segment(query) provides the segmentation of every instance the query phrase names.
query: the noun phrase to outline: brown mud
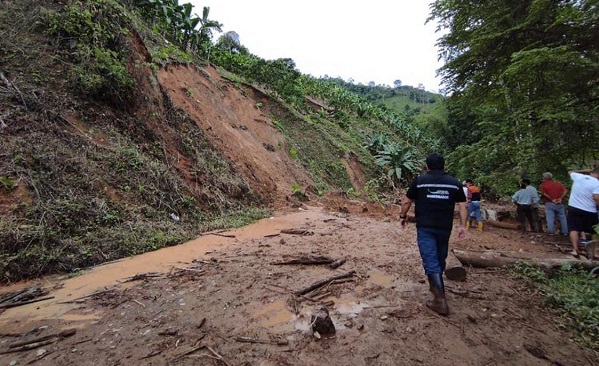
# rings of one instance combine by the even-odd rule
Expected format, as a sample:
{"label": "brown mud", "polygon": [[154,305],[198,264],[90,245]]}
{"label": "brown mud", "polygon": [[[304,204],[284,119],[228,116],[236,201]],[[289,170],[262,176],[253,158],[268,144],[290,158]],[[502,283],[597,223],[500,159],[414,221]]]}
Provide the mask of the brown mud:
{"label": "brown mud", "polygon": [[[236,230],[208,233],[187,243],[96,267],[72,278],[49,278],[19,286],[41,285],[49,289],[53,299],[5,310],[0,316],[0,352],[19,341],[75,328],[76,334],[33,350],[0,355],[0,364],[74,365],[408,365],[599,365],[597,354],[576,345],[573,333],[558,326],[559,318],[543,305],[540,295],[500,270],[469,269],[467,282],[446,282],[451,312],[447,318],[438,316],[422,305],[429,295],[415,241],[414,225],[401,229],[396,219],[397,207],[386,210],[376,205],[331,199],[324,204],[302,207]],[[485,232],[471,230],[467,239],[459,241],[452,237],[451,246],[455,248],[521,251],[562,257],[555,244],[566,245],[565,240],[541,234],[521,237],[517,231],[489,227]],[[311,332],[310,315],[318,305],[307,297],[326,303],[337,333],[316,336]],[[301,255],[347,258],[347,262],[335,270],[315,265],[276,265],[272,264]],[[292,295],[315,282],[354,270],[351,281],[327,285],[305,297]],[[281,234],[282,229],[305,229],[305,235]]]}

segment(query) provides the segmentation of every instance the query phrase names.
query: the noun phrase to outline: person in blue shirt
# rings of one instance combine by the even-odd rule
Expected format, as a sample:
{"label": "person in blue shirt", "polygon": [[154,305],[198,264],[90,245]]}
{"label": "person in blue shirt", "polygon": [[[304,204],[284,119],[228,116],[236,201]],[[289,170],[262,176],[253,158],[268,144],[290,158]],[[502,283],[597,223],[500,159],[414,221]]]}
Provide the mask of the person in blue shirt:
{"label": "person in blue shirt", "polygon": [[517,217],[520,224],[521,233],[523,234],[526,233],[526,220],[528,220],[531,227],[531,231],[536,231],[536,225],[533,216],[533,206],[536,202],[537,205],[539,201],[538,195],[535,195],[533,191],[527,189],[528,184],[524,182],[520,182],[519,187],[521,188],[512,196],[512,200],[517,206]]}

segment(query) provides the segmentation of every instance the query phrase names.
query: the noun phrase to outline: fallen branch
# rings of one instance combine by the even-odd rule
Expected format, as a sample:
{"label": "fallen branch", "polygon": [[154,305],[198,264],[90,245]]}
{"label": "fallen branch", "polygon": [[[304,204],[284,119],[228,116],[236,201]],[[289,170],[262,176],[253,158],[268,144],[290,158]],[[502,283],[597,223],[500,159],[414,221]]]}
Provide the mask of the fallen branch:
{"label": "fallen branch", "polygon": [[574,266],[578,265],[587,270],[591,270],[599,265],[599,261],[594,261],[571,258],[562,258],[538,257],[531,253],[507,252],[501,252],[488,250],[486,251],[470,251],[453,249],[453,252],[462,264],[479,268],[497,268],[509,266],[521,262],[538,267],[546,271],[550,271],[565,264],[569,264]]}
{"label": "fallen branch", "polygon": [[209,233],[204,235],[211,235],[223,237],[230,238],[236,238],[236,236],[231,234],[227,234],[213,233]]}
{"label": "fallen branch", "polygon": [[312,257],[301,257],[285,261],[279,262],[274,262],[270,264],[277,265],[294,265],[298,264],[305,265],[311,265],[330,264],[334,262],[334,260],[328,257],[322,256],[316,256]]}
{"label": "fallen branch", "polygon": [[73,335],[77,331],[74,329],[68,329],[56,334],[51,334],[53,335],[38,338],[27,341],[14,343],[10,345],[8,350],[0,352],[2,354],[21,352],[27,351],[51,344]]}
{"label": "fallen branch", "polygon": [[50,339],[43,341],[29,344],[21,346],[21,347],[9,349],[4,351],[0,352],[0,354],[6,354],[20,352],[27,351],[47,345],[51,344],[57,341],[57,339]]}
{"label": "fallen branch", "polygon": [[71,336],[75,334],[76,333],[76,329],[72,328],[71,329],[67,329],[55,334],[48,335],[36,338],[26,341],[17,342],[9,345],[9,348],[16,348],[31,344],[32,344],[48,340],[56,337],[61,338],[66,338]]}
{"label": "fallen branch", "polygon": [[520,225],[517,223],[504,222],[500,221],[492,220],[488,220],[484,222],[486,225],[498,228],[516,230],[520,229]]}
{"label": "fallen branch", "polygon": [[344,258],[340,258],[330,264],[329,267],[331,269],[335,269],[339,267],[345,263],[346,261],[346,259]]}
{"label": "fallen branch", "polygon": [[1,69],[0,71],[0,81],[2,81],[6,86],[9,90],[12,89],[12,91],[18,94],[20,98],[25,109],[29,109],[28,108],[22,93],[21,92],[18,87],[8,80],[3,73]]}
{"label": "fallen branch", "polygon": [[230,231],[226,229],[222,230],[221,230],[206,232],[201,235],[203,236],[212,235],[225,237],[234,238],[235,238],[235,235],[229,234],[222,234],[228,231]]}
{"label": "fallen branch", "polygon": [[0,300],[0,304],[13,303],[21,303],[25,301],[33,300],[40,297],[48,294],[48,291],[40,287],[30,287],[14,293],[10,293]]}
{"label": "fallen branch", "polygon": [[153,278],[165,276],[161,273],[155,272],[150,272],[148,273],[139,273],[133,276],[126,278],[121,283],[125,283],[134,281],[145,280],[149,278]]}
{"label": "fallen branch", "polygon": [[59,302],[59,304],[73,303],[74,302],[98,295],[99,295],[114,291],[116,289],[108,289],[100,291],[97,292],[77,298],[70,300],[62,302]]}
{"label": "fallen branch", "polygon": [[0,304],[0,309],[4,309],[9,308],[16,307],[33,303],[47,300],[52,299],[55,297],[53,296],[45,296],[47,297],[43,297],[35,299],[17,302],[8,303],[4,304]]}
{"label": "fallen branch", "polygon": [[225,365],[230,366],[230,364],[219,354],[211,348],[208,346],[205,347],[219,360],[225,364]]}
{"label": "fallen branch", "polygon": [[200,345],[200,346],[192,348],[192,349],[181,354],[169,361],[169,364],[180,359],[197,351],[208,347],[205,345]]}
{"label": "fallen branch", "polygon": [[355,271],[351,271],[344,274],[339,275],[328,278],[317,282],[309,286],[295,292],[295,294],[299,295],[303,295],[323,286],[324,286],[329,283],[336,280],[343,279],[351,277],[355,274]]}
{"label": "fallen branch", "polygon": [[239,342],[246,343],[257,343],[262,344],[283,345],[287,345],[290,343],[285,339],[275,339],[277,340],[269,339],[259,339],[247,337],[238,336],[234,338],[234,339]]}

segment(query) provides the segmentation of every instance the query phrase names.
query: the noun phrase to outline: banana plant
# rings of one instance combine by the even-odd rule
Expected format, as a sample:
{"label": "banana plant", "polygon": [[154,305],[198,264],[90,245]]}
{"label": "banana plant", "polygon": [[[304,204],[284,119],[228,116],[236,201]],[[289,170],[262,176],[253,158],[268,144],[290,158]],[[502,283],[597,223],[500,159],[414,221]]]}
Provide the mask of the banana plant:
{"label": "banana plant", "polygon": [[194,5],[187,3],[182,6],[181,20],[182,40],[182,46],[185,52],[187,51],[189,46],[193,48],[198,48],[202,37],[199,37],[199,32],[195,29],[201,20],[199,17],[192,17],[191,12]]}
{"label": "banana plant", "polygon": [[375,163],[379,166],[387,169],[387,175],[395,182],[400,182],[400,183],[411,180],[415,175],[421,172],[421,168],[423,165],[423,159],[418,155],[414,149],[408,146],[403,146],[398,143],[391,143],[383,146],[383,148],[375,158]]}
{"label": "banana plant", "polygon": [[222,33],[222,24],[217,21],[209,19],[209,15],[210,7],[203,7],[202,17],[199,20],[200,25],[199,32],[199,42],[198,46],[204,48],[208,50],[212,37],[212,32],[215,30]]}

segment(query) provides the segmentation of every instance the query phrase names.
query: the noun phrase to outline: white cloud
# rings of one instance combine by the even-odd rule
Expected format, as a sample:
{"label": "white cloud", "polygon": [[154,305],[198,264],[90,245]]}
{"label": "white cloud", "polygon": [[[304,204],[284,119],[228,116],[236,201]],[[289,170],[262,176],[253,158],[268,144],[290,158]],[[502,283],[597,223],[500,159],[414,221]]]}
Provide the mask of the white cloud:
{"label": "white cloud", "polygon": [[292,58],[300,72],[318,77],[326,74],[334,77],[339,76],[346,80],[351,77],[357,82],[393,85],[394,80],[399,79],[406,85],[417,86],[420,82],[429,90],[439,90],[439,79],[435,77],[436,69],[441,66],[437,59],[435,24],[431,23],[425,25],[429,12],[428,1],[386,0],[357,1],[327,0],[305,0],[300,2],[276,0],[193,0],[195,13],[201,14],[204,6],[210,6],[210,18],[224,24],[223,31],[234,31],[239,34],[241,43],[254,54],[266,59]]}

